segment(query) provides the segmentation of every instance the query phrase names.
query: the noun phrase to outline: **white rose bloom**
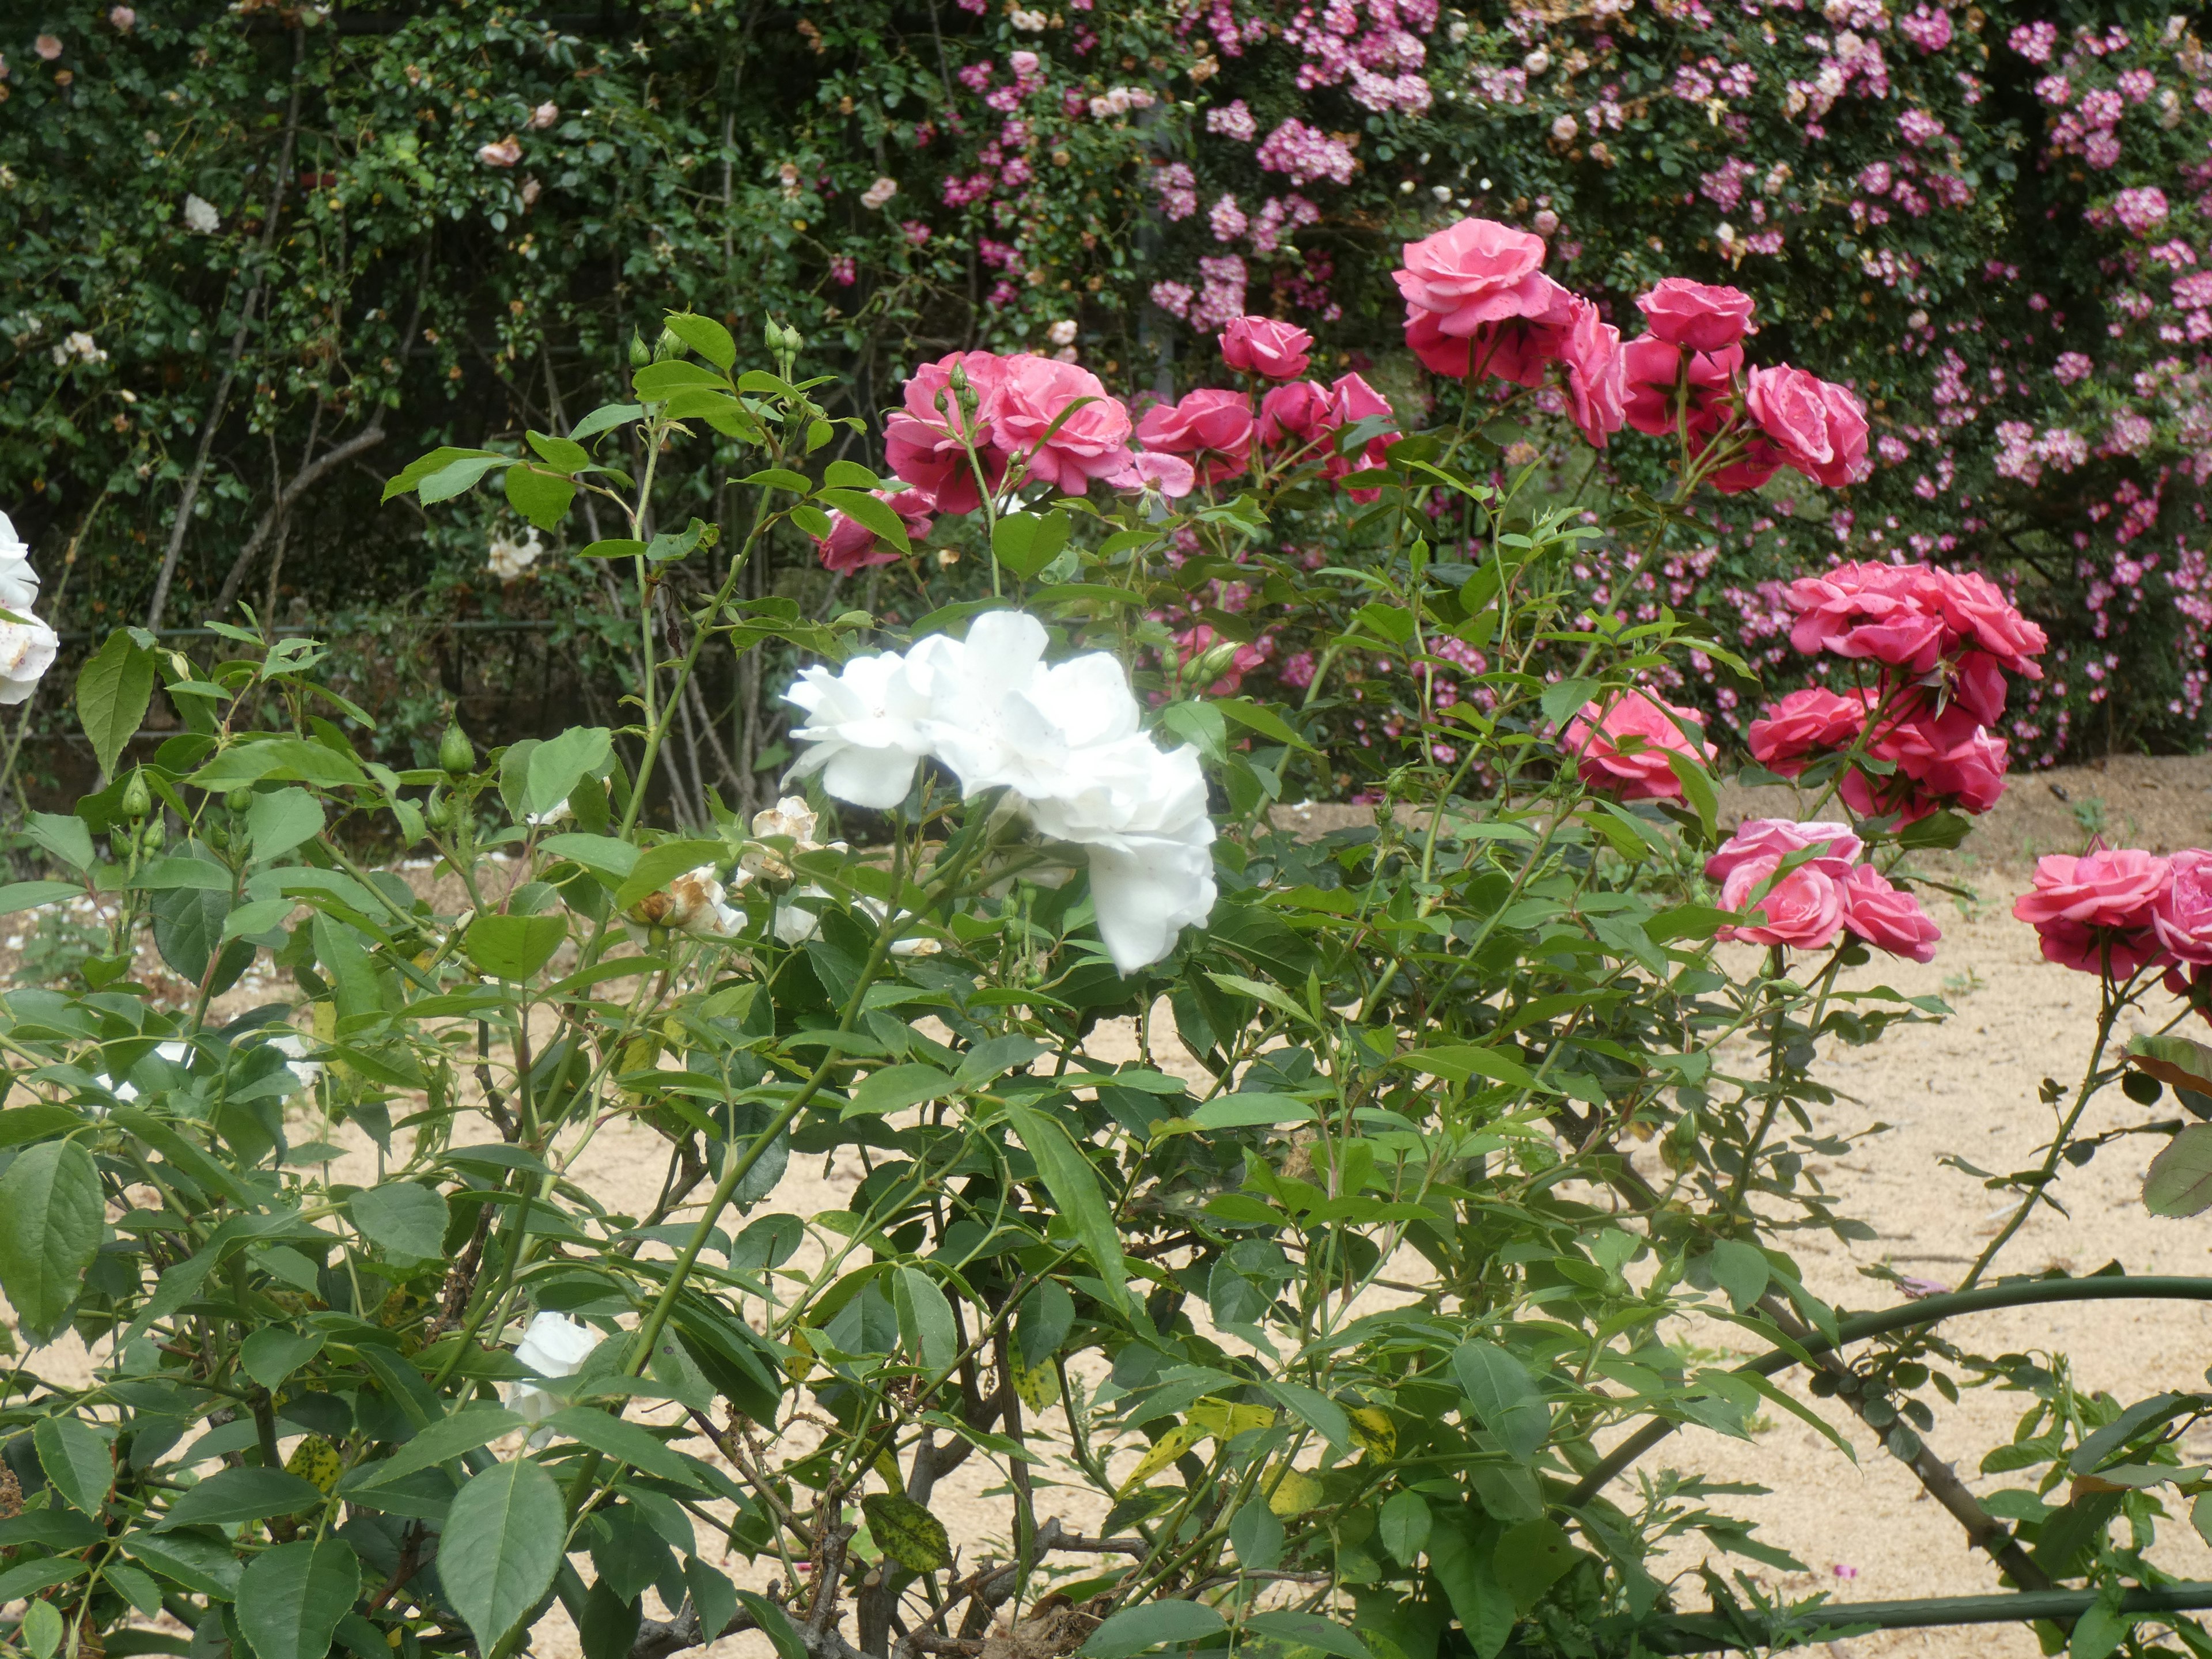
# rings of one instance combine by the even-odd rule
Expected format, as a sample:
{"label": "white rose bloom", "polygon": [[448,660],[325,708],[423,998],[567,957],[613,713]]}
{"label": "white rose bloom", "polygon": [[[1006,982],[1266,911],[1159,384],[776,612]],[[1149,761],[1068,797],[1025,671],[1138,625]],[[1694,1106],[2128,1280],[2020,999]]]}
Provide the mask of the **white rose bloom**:
{"label": "white rose bloom", "polygon": [[573,817],[574,811],[568,799],[564,796],[542,813],[525,813],[525,824],[530,828],[541,828],[557,823]]}
{"label": "white rose bloom", "polygon": [[0,619],[0,706],[18,705],[27,701],[57,657],[58,637],[45,622],[35,617]]}
{"label": "white rose bloom", "polygon": [[0,514],[0,608],[27,614],[36,603],[40,580],[30,562],[29,550],[5,514]]}
{"label": "white rose bloom", "polygon": [[836,674],[819,665],[805,670],[783,698],[808,714],[808,723],[793,732],[793,738],[813,744],[792,768],[793,777],[820,772],[830,793],[858,805],[887,811],[905,798],[920,759],[932,751],[927,728],[936,705],[932,688],[942,672],[959,661],[958,643],[937,636],[921,642],[903,656],[895,652],[855,658]]}
{"label": "white rose bloom", "polygon": [[514,580],[532,566],[544,551],[537,528],[533,526],[527,529],[525,538],[519,542],[507,536],[495,536],[489,540],[487,560],[488,569],[502,581]]}
{"label": "white rose bloom", "polygon": [[188,229],[199,234],[211,234],[219,228],[220,215],[213,204],[194,193],[188,193],[183,205],[183,219]]}
{"label": "white rose bloom", "polygon": [[322,1063],[307,1057],[310,1052],[307,1040],[296,1032],[271,1037],[268,1045],[287,1057],[287,1068],[303,1088],[314,1086],[324,1068]]}
{"label": "white rose bloom", "polygon": [[[780,942],[788,946],[794,946],[817,937],[819,932],[819,921],[816,914],[789,901],[783,901],[776,905],[772,924],[773,933]],[[826,891],[817,885],[809,885],[798,896],[813,898],[827,897]]]}
{"label": "white rose bloom", "polygon": [[[554,1378],[574,1375],[600,1340],[597,1333],[562,1314],[541,1311],[533,1319],[514,1351],[518,1361],[541,1377]],[[527,1381],[507,1384],[508,1407],[529,1422],[541,1422],[562,1408],[563,1401]]]}

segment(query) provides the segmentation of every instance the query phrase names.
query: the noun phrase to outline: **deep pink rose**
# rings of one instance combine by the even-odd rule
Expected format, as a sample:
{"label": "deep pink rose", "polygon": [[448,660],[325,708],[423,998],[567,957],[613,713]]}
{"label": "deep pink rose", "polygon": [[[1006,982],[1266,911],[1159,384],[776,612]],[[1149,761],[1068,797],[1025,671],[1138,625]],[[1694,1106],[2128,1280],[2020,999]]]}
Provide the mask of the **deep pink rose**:
{"label": "deep pink rose", "polygon": [[1436,315],[1443,333],[1465,338],[1483,324],[1540,314],[1552,307],[1556,287],[1540,275],[1547,246],[1540,237],[1490,221],[1470,218],[1404,247],[1405,264],[1393,276],[1408,304]]}
{"label": "deep pink rose", "polygon": [[1969,650],[1949,665],[1950,693],[1958,704],[1970,711],[1978,722],[1995,726],[2002,718],[2009,687],[1997,659],[1979,650]]}
{"label": "deep pink rose", "polygon": [[1826,651],[1852,659],[1870,659],[1921,675],[1933,668],[1940,655],[1946,632],[1924,578],[1932,572],[1870,562],[1844,563],[1818,575],[1796,579],[1784,590],[1784,602],[1798,615],[1791,633],[1791,646],[1807,655]]}
{"label": "deep pink rose", "polygon": [[2048,855],[2038,860],[2032,891],[2016,900],[2013,914],[2037,928],[2046,959],[2087,972],[2100,972],[2107,962],[2114,976],[2124,979],[2158,957],[2160,947],[2154,925],[2159,903],[2171,877],[2171,861],[2138,848],[2100,850],[2081,856]]}
{"label": "deep pink rose", "polygon": [[2153,902],[2152,924],[2156,938],[2166,954],[2186,964],[2212,965],[2212,852],[2187,848],[2169,858],[2169,881]]}
{"label": "deep pink rose", "polygon": [[1753,437],[1730,459],[1705,475],[1704,481],[1722,494],[1737,494],[1756,489],[1764,485],[1784,463],[1784,457],[1775,447],[1763,439]]}
{"label": "deep pink rose", "polygon": [[1735,345],[1742,339],[1754,306],[1752,297],[1731,287],[1707,285],[1680,277],[1668,277],[1636,301],[1646,318],[1650,335],[1668,343],[1698,352],[1711,352]]}
{"label": "deep pink rose", "polygon": [[1887,717],[1866,745],[1866,752],[1893,767],[1893,774],[1879,778],[1854,767],[1844,777],[1839,793],[1853,811],[1867,816],[1893,815],[1908,823],[1948,805],[1973,815],[1991,810],[2004,793],[2008,750],[2003,740],[1975,723],[1969,711],[1954,704],[1939,714],[1911,699]]}
{"label": "deep pink rose", "polygon": [[1145,453],[1133,455],[1130,464],[1109,477],[1109,483],[1115,489],[1140,492],[1149,490],[1171,501],[1188,495],[1194,486],[1197,478],[1192,465],[1179,455],[1163,453]]}
{"label": "deep pink rose", "polygon": [[[1656,436],[1676,436],[1679,427],[1674,398],[1684,358],[1680,349],[1649,333],[1622,346],[1626,422],[1636,429]],[[1690,439],[1700,445],[1724,423],[1731,411],[1735,381],[1743,365],[1741,348],[1727,348],[1713,353],[1692,353],[1686,378],[1689,398],[1687,425]]]}
{"label": "deep pink rose", "polygon": [[1450,319],[1409,302],[1405,332],[1407,346],[1431,372],[1453,379],[1494,377],[1530,387],[1540,382],[1546,365],[1560,356],[1558,331],[1572,324],[1577,303],[1588,303],[1546,276],[1532,277],[1523,311],[1502,321],[1480,324],[1466,333],[1450,327]]}
{"label": "deep pink rose", "polygon": [[1199,389],[1188,393],[1178,404],[1158,404],[1146,411],[1137,425],[1136,434],[1147,451],[1205,458],[1200,473],[1204,482],[1214,483],[1238,475],[1248,468],[1255,425],[1249,399],[1241,393],[1217,389]]}
{"label": "deep pink rose", "polygon": [[1851,392],[1801,369],[1785,367],[1752,369],[1746,397],[1746,411],[1780,453],[1783,461],[1820,484],[1834,488],[1854,482],[1864,474],[1869,431],[1862,405]]}
{"label": "deep pink rose", "polygon": [[1724,883],[1735,869],[1746,863],[1763,859],[1778,860],[1810,848],[1820,849],[1799,867],[1817,867],[1840,879],[1847,876],[1863,849],[1863,842],[1843,823],[1829,821],[1799,822],[1771,818],[1745,821],[1708,860],[1705,867],[1708,878]]}
{"label": "deep pink rose", "polygon": [[[957,514],[975,511],[981,502],[975,472],[962,442],[963,433],[973,443],[990,489],[998,489],[1009,457],[991,422],[990,405],[1001,382],[1005,361],[988,352],[955,353],[921,368],[904,386],[902,410],[890,415],[884,431],[887,465],[896,475],[928,495],[939,512]],[[971,424],[963,423],[959,403],[950,386],[950,374],[956,366],[963,372],[978,402]]]}
{"label": "deep pink rose", "polygon": [[1026,479],[1040,481],[1070,494],[1082,494],[1091,480],[1115,473],[1128,462],[1131,423],[1127,407],[1109,394],[1096,375],[1078,365],[1026,353],[1001,359],[1002,374],[985,408],[999,438],[1011,455],[1027,458]]}
{"label": "deep pink rose", "polygon": [[1759,896],[1759,888],[1774,878],[1782,860],[1771,854],[1737,865],[1723,884],[1721,902],[1723,908],[1738,913],[1755,912],[1762,921],[1723,927],[1717,935],[1723,940],[1819,950],[1834,940],[1843,919],[1842,882],[1830,872],[1804,865],[1780,877],[1768,891]]}
{"label": "deep pink rose", "polygon": [[2195,963],[2176,963],[2167,968],[2162,976],[2162,985],[2172,994],[2184,1000],[2208,1023],[2212,1023],[2212,966]]}
{"label": "deep pink rose", "polygon": [[1301,446],[1313,441],[1334,426],[1332,389],[1310,381],[1296,381],[1270,388],[1261,398],[1257,436],[1262,446],[1273,447],[1286,442]]}
{"label": "deep pink rose", "polygon": [[1594,304],[1577,295],[1572,298],[1572,321],[1557,332],[1557,357],[1565,370],[1570,415],[1586,441],[1600,449],[1606,447],[1610,434],[1620,430],[1625,421],[1626,387],[1620,336],[1617,329],[1601,320]]}
{"label": "deep pink rose", "polygon": [[2101,974],[2108,965],[2114,980],[2123,981],[2160,961],[2161,953],[2154,933],[2150,929],[2119,930],[2094,927],[2086,924],[2060,920],[2037,926],[2041,955],[2054,963],[2092,975]]}
{"label": "deep pink rose", "polygon": [[1954,635],[1990,655],[2002,668],[2027,678],[2041,678],[2041,670],[2034,659],[2046,649],[2048,641],[2044,629],[2022,616],[1998,586],[1976,572],[1936,572],[1936,607]]}
{"label": "deep pink rose", "polygon": [[[902,556],[896,548],[878,539],[873,532],[842,512],[830,513],[831,535],[815,542],[822,567],[839,574],[849,574],[866,568],[895,562]],[[880,489],[872,492],[899,514],[912,542],[926,537],[933,526],[931,496],[916,489],[894,493]]]}
{"label": "deep pink rose", "polygon": [[1224,364],[1235,371],[1258,374],[1270,380],[1286,380],[1303,375],[1308,368],[1313,337],[1309,331],[1275,319],[1247,315],[1231,321],[1218,337]]}
{"label": "deep pink rose", "polygon": [[1817,754],[1849,749],[1866,723],[1869,707],[1867,693],[1845,695],[1814,686],[1788,693],[1749,726],[1747,743],[1754,759],[1779,775],[1794,777],[1802,772]]}
{"label": "deep pink rose", "polygon": [[1576,760],[1583,782],[1626,800],[1681,798],[1682,787],[1667,758],[1669,754],[1683,755],[1709,767],[1716,753],[1711,745],[1686,734],[1678,720],[1701,732],[1702,722],[1697,714],[1639,690],[1615,693],[1605,705],[1590,702],[1568,724],[1562,738],[1562,749]]}
{"label": "deep pink rose", "polygon": [[1932,960],[1941,933],[1912,894],[1898,889],[1869,864],[1856,867],[1842,884],[1843,924],[1849,932],[1878,949],[1923,963]]}
{"label": "deep pink rose", "polygon": [[[1330,388],[1329,428],[1334,428],[1352,425],[1373,416],[1394,416],[1394,412],[1388,400],[1357,373],[1349,373],[1339,378]],[[1361,451],[1351,455],[1336,453],[1333,440],[1323,474],[1334,481],[1352,472],[1380,467],[1386,462],[1389,447],[1395,439],[1395,432],[1384,432],[1370,439]],[[1354,490],[1348,492],[1354,501],[1372,501],[1379,497],[1379,490]]]}

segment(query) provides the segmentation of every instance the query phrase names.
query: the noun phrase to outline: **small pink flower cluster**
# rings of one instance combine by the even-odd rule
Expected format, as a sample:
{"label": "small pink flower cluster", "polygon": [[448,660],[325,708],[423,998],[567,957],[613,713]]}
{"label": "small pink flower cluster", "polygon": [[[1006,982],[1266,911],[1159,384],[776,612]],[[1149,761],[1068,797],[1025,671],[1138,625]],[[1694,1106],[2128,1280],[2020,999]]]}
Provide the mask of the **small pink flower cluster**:
{"label": "small pink flower cluster", "polygon": [[1990,729],[2002,720],[2009,673],[2038,679],[2046,638],[1986,577],[1918,566],[1847,563],[1789,584],[1783,599],[1795,617],[1790,641],[1798,651],[1878,667],[1876,681],[1843,693],[1816,686],[1790,693],[1749,727],[1748,745],[1755,760],[1781,775],[1796,777],[1826,755],[1863,756],[1883,764],[1880,774],[1853,763],[1844,774],[1838,792],[1862,816],[1892,815],[1907,823],[1948,805],[1974,814],[1987,811],[2002,796],[2007,744]]}
{"label": "small pink flower cluster", "polygon": [[1870,863],[1859,861],[1864,843],[1844,823],[1762,819],[1745,822],[1706,863],[1706,876],[1722,884],[1721,908],[1758,919],[1724,927],[1717,937],[1736,942],[1808,950],[1826,949],[1844,931],[1886,952],[1923,963],[1932,960],[1941,933],[1912,894],[1897,888]]}
{"label": "small pink flower cluster", "polygon": [[2176,995],[2189,995],[2212,980],[2212,852],[2190,848],[2165,858],[2136,848],[2096,849],[2079,857],[2052,855],[2039,859],[2031,891],[2017,899],[2013,914],[2036,928],[2045,958],[2064,966],[2124,981],[2148,968],[2166,968],[2166,984]]}
{"label": "small pink flower cluster", "polygon": [[1753,301],[1737,289],[1668,277],[1638,300],[1649,331],[1626,344],[1587,298],[1571,292],[1540,272],[1547,246],[1540,237],[1490,221],[1468,218],[1405,248],[1405,265],[1393,275],[1407,303],[1406,342],[1427,368],[1455,379],[1498,378],[1525,386],[1540,386],[1553,363],[1562,368],[1568,412],[1584,438],[1601,448],[1624,423],[1655,435],[1681,434],[1705,479],[1725,493],[1756,489],[1785,464],[1827,486],[1856,482],[1868,471],[1868,422],[1855,394],[1792,367],[1745,368],[1741,342],[1750,324]]}

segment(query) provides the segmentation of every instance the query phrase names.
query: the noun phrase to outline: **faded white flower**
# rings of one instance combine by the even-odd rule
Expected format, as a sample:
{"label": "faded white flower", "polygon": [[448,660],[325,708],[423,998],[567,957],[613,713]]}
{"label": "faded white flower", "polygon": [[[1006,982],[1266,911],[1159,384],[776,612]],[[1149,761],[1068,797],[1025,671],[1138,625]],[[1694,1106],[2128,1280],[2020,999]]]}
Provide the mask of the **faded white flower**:
{"label": "faded white flower", "polygon": [[860,198],[862,206],[872,210],[881,209],[895,197],[899,188],[896,180],[887,176],[880,176],[864,191]]}
{"label": "faded white flower", "polygon": [[1012,27],[1018,30],[1034,33],[1042,31],[1047,27],[1048,20],[1046,15],[1041,11],[1024,10],[1017,9],[1009,12],[1009,21]]}
{"label": "faded white flower", "polygon": [[574,817],[574,811],[568,798],[564,796],[541,813],[525,813],[525,825],[530,828],[541,828],[568,820]]}
{"label": "faded white flower", "polygon": [[187,228],[197,234],[206,234],[216,233],[220,224],[220,214],[213,204],[196,193],[188,193],[183,204],[182,216]]}
{"label": "faded white flower", "polygon": [[742,932],[747,919],[744,912],[727,902],[731,896],[753,879],[750,872],[740,871],[732,883],[725,884],[714,865],[702,865],[672,879],[666,887],[645,896],[624,920],[633,940],[645,944],[648,928],[656,927],[708,939],[732,939]]}
{"label": "faded white flower", "polygon": [[544,131],[550,128],[558,120],[561,112],[556,103],[548,100],[535,106],[527,124],[532,130]]}
{"label": "faded white flower", "polygon": [[30,562],[29,550],[5,514],[0,514],[0,608],[27,614],[36,603],[40,580]]}
{"label": "faded white flower", "polygon": [[269,1046],[287,1057],[287,1068],[301,1088],[312,1088],[319,1079],[324,1069],[322,1062],[308,1058],[310,1049],[307,1038],[295,1032],[279,1035],[270,1039]]}
{"label": "faded white flower", "polygon": [[532,566],[544,551],[537,528],[532,526],[527,527],[524,538],[520,542],[505,534],[495,535],[490,540],[488,547],[487,567],[501,581],[515,580]]}
{"label": "faded white flower", "polygon": [[497,141],[483,144],[476,152],[477,159],[484,164],[501,167],[512,167],[520,161],[522,153],[519,142],[512,134]]}
{"label": "faded white flower", "polygon": [[1060,348],[1073,345],[1078,337],[1079,325],[1073,319],[1061,319],[1052,323],[1048,331],[1048,336],[1053,344]]}
{"label": "faded white flower", "polygon": [[[596,1332],[563,1315],[542,1311],[535,1316],[514,1349],[515,1359],[541,1377],[550,1379],[574,1375],[600,1340]],[[562,1400],[532,1382],[518,1381],[506,1385],[507,1407],[528,1422],[540,1423],[563,1407]],[[550,1435],[542,1429],[532,1436],[532,1444],[541,1444]]]}
{"label": "faded white flower", "polygon": [[19,618],[11,616],[0,618],[0,706],[19,705],[27,700],[54,661],[58,649],[58,637],[44,621],[31,616]]}

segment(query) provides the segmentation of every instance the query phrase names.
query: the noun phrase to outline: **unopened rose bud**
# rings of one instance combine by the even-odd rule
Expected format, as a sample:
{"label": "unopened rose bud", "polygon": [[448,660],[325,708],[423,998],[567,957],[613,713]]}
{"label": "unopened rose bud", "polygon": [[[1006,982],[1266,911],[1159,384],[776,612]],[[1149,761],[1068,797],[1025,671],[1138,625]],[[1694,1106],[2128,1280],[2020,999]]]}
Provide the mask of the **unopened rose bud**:
{"label": "unopened rose bud", "polygon": [[472,770],[475,762],[473,746],[456,721],[451,722],[441,739],[438,752],[438,764],[450,776],[459,777]]}
{"label": "unopened rose bud", "polygon": [[121,798],[121,808],[125,817],[134,822],[143,819],[151,809],[150,793],[141,772],[134,770]]}
{"label": "unopened rose bud", "polygon": [[672,330],[664,328],[655,345],[654,355],[656,360],[662,360],[680,356],[685,349],[684,341]]}
{"label": "unopened rose bud", "polygon": [[771,319],[763,323],[763,342],[765,349],[772,354],[778,353],[782,349],[781,325]]}
{"label": "unopened rose bud", "polygon": [[630,367],[635,370],[649,366],[653,360],[652,354],[639,334],[634,331],[629,353]]}
{"label": "unopened rose bud", "polygon": [[226,797],[226,808],[233,816],[242,816],[251,808],[254,797],[252,791],[246,787],[232,790]]}
{"label": "unopened rose bud", "polygon": [[434,830],[443,830],[451,823],[453,817],[453,804],[450,799],[441,791],[434,791],[422,808],[425,823]]}
{"label": "unopened rose bud", "polygon": [[782,330],[782,349],[785,354],[794,358],[805,349],[805,338],[793,325],[785,325]]}

